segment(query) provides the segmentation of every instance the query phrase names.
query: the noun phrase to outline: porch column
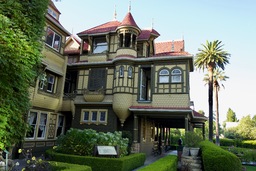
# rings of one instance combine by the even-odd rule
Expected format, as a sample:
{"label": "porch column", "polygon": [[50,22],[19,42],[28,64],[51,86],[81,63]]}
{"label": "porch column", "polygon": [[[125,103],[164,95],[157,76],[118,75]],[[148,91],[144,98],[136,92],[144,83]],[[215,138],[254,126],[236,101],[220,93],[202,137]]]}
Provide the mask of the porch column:
{"label": "porch column", "polygon": [[135,114],[134,117],[134,137],[133,142],[136,143],[138,142],[138,118]]}
{"label": "porch column", "polygon": [[188,118],[185,118],[185,131],[189,131],[189,127]]}

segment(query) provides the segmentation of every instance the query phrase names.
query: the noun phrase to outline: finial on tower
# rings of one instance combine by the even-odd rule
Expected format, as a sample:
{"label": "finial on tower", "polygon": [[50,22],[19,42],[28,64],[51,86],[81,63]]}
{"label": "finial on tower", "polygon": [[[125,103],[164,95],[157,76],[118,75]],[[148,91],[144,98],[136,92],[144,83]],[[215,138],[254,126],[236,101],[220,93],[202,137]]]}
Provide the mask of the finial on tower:
{"label": "finial on tower", "polygon": [[112,20],[117,20],[117,17],[116,19],[117,15],[116,10],[116,6],[115,4],[114,11],[114,19]]}
{"label": "finial on tower", "polygon": [[151,29],[155,28],[154,27],[154,18],[152,18]]}
{"label": "finial on tower", "polygon": [[130,13],[131,11],[131,0],[129,2],[128,12]]}

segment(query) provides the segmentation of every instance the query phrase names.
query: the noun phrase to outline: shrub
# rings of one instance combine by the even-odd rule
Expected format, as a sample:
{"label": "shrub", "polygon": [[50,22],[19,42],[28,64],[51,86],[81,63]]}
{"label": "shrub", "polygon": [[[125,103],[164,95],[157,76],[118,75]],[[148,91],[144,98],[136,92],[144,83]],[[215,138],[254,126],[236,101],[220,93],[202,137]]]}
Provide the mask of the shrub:
{"label": "shrub", "polygon": [[92,156],[93,154],[95,145],[117,146],[119,146],[119,148],[120,156],[124,156],[128,154],[127,150],[128,144],[128,138],[122,138],[122,133],[117,131],[113,133],[107,132],[109,133],[97,132],[95,130],[89,129],[82,130],[76,129],[70,129],[66,134],[59,137],[57,141],[58,146],[55,150],[58,152],[68,154],[72,154],[84,156]]}
{"label": "shrub", "polygon": [[241,171],[242,167],[242,166],[241,162],[237,156],[217,146],[211,142],[207,141],[204,141],[200,143],[200,145],[202,152],[202,157],[204,170],[211,171],[217,171],[215,170],[222,171]]}
{"label": "shrub", "polygon": [[169,155],[167,156],[162,158],[149,165],[146,166],[138,170],[139,171],[177,171],[177,164],[178,160],[177,156]]}
{"label": "shrub", "polygon": [[49,162],[51,166],[52,170],[57,171],[92,171],[91,167],[84,165],[71,164],[67,163],[59,162],[52,161],[50,162]]}
{"label": "shrub", "polygon": [[242,140],[241,147],[246,148],[256,149],[256,140],[244,140],[243,142]]}
{"label": "shrub", "polygon": [[141,166],[144,165],[145,160],[147,156],[143,153],[131,154],[131,155],[120,158],[115,158],[95,157],[74,155],[72,155],[57,153],[52,150],[47,150],[46,152],[46,156],[50,158],[51,160],[61,162],[77,164],[91,166],[92,170],[101,171],[129,171]]}

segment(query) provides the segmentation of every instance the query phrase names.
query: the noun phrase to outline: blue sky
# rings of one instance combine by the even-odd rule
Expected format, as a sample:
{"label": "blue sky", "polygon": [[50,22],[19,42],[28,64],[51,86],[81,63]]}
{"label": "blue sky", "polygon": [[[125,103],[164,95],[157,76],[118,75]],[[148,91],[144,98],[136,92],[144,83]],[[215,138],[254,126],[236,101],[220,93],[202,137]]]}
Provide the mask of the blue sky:
{"label": "blue sky", "polygon": [[[155,40],[158,41],[163,41],[180,39],[184,36],[185,44],[185,50],[195,56],[199,49],[206,41],[221,40],[224,45],[224,49],[231,54],[230,61],[225,70],[225,75],[230,78],[222,84],[226,87],[221,89],[219,94],[220,124],[226,119],[226,114],[229,107],[233,110],[239,119],[247,115],[256,115],[254,104],[256,107],[256,78],[254,74],[256,74],[256,56],[254,51],[256,47],[256,1],[252,0],[217,0],[213,1],[207,0],[181,0],[177,1],[171,0],[131,0],[131,12],[137,24],[141,29],[151,27],[153,22],[153,27],[162,35]],[[56,7],[60,10],[61,14],[60,21],[65,28],[72,33],[75,34],[90,28],[112,20],[116,8],[117,20],[122,21],[128,11],[129,4],[129,0],[93,0],[61,0],[61,2],[55,2]],[[195,70],[191,75],[190,81],[191,95],[191,99],[195,105],[195,110],[203,110],[208,117],[208,88],[202,80],[206,72]]]}

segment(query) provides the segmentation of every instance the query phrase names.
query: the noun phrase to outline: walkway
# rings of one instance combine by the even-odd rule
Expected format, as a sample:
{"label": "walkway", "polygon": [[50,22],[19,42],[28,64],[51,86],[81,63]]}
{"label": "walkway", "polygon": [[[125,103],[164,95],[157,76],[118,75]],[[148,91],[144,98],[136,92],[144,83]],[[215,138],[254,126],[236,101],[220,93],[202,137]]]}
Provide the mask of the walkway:
{"label": "walkway", "polygon": [[161,155],[153,156],[154,155],[147,156],[146,161],[145,160],[144,165],[132,171],[136,171],[154,162],[159,159],[168,155],[177,155],[177,151],[175,150],[172,151],[171,149],[170,151],[162,153]]}

